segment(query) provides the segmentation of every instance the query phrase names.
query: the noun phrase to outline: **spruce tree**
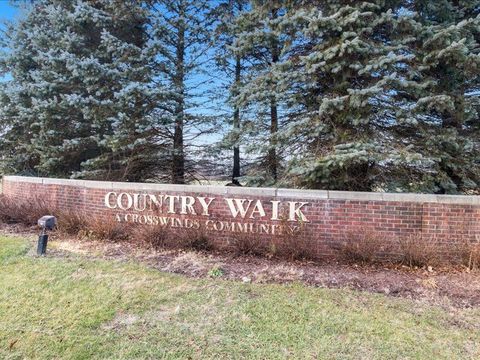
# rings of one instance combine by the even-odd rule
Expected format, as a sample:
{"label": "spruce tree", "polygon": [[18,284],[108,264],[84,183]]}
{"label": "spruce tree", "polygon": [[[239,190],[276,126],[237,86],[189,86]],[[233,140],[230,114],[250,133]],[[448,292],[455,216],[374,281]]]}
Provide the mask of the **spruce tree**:
{"label": "spruce tree", "polygon": [[169,161],[171,166],[169,179],[171,183],[182,184],[191,178],[187,160],[186,148],[191,140],[203,131],[202,127],[206,124],[208,119],[195,111],[196,99],[200,97],[198,92],[201,86],[198,79],[202,77],[208,53],[211,28],[211,21],[208,16],[210,9],[210,1],[202,0],[157,0],[152,2],[154,11],[153,30],[153,37],[158,56],[157,60],[159,67],[158,78],[172,93],[168,101],[164,103],[160,111],[167,123],[168,131],[164,133],[171,139],[171,155]]}
{"label": "spruce tree", "polygon": [[[151,87],[151,65],[155,56],[148,47],[145,32],[148,25],[148,16],[142,1],[125,2],[114,0],[103,1],[83,0],[75,2],[63,0],[42,0],[32,4],[24,17],[6,33],[8,46],[11,50],[2,59],[3,70],[12,74],[13,79],[6,84],[2,92],[2,109],[1,118],[5,128],[2,149],[5,155],[4,168],[13,171],[32,170],[42,175],[53,176],[125,180],[129,181],[147,179],[153,175],[157,161],[155,145],[150,140],[153,117],[149,116],[163,93],[160,89]],[[25,152],[15,151],[20,146]],[[24,156],[31,160],[25,163]]]}
{"label": "spruce tree", "polygon": [[417,35],[411,50],[417,59],[414,65],[418,83],[422,84],[415,95],[416,100],[414,117],[417,123],[417,130],[411,140],[412,145],[430,161],[429,166],[424,169],[424,175],[417,185],[421,191],[443,193],[452,193],[478,191],[480,187],[480,123],[479,119],[480,77],[480,0],[456,1],[445,0],[433,1],[418,0],[406,3],[406,7],[415,14]]}
{"label": "spruce tree", "polygon": [[233,50],[233,45],[239,34],[237,32],[239,28],[235,24],[237,17],[248,10],[248,1],[244,0],[226,0],[217,5],[213,14],[218,20],[216,25],[215,48],[215,58],[217,67],[220,73],[225,74],[226,80],[222,75],[221,89],[222,93],[226,88],[230,93],[230,97],[227,99],[223,96],[227,104],[230,105],[232,111],[227,113],[231,120],[225,122],[232,127],[223,143],[226,143],[229,148],[233,148],[233,162],[231,177],[232,184],[238,185],[241,174],[240,146],[241,142],[241,110],[239,105],[233,100],[238,97],[239,89],[242,83],[242,74],[245,64],[243,57],[240,53]]}
{"label": "spruce tree", "polygon": [[285,124],[277,138],[289,152],[287,173],[282,182],[288,184],[317,188],[353,190],[375,190],[387,178],[386,174],[393,163],[397,163],[412,155],[406,149],[392,141],[392,130],[403,115],[397,99],[396,85],[402,82],[405,65],[411,58],[401,41],[401,26],[405,20],[396,12],[401,2],[365,1],[360,2],[342,1],[320,1],[287,6],[284,14],[278,21],[278,32],[285,37],[282,61],[272,67],[272,78],[277,79],[277,89],[285,104]]}
{"label": "spruce tree", "polygon": [[[280,61],[284,44],[281,33],[277,31],[279,18],[283,16],[284,6],[282,1],[252,1],[248,11],[241,14],[235,22],[235,27],[233,31],[237,34],[233,49],[234,53],[243,58],[249,65],[245,75],[245,80],[234,87],[236,105],[248,111],[250,119],[249,126],[245,127],[250,139],[246,149],[251,152],[256,153],[260,152],[261,157],[259,161],[261,166],[255,168],[257,183],[266,184],[272,184],[278,181],[281,164],[281,151],[276,137],[281,123],[280,114],[279,93],[277,85],[278,80],[273,70]],[[250,141],[255,137],[257,141]]]}

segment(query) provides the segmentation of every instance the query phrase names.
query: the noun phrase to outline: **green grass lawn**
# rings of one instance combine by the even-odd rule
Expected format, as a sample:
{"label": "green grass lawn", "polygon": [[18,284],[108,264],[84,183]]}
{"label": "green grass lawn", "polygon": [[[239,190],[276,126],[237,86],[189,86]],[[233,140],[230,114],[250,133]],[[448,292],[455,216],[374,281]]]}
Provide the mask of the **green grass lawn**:
{"label": "green grass lawn", "polygon": [[480,359],[480,309],[449,310],[385,296],[350,291],[312,288],[301,285],[271,285],[247,284],[216,279],[191,279],[159,272],[134,263],[88,259],[78,256],[37,258],[27,254],[31,245],[23,240],[2,237],[0,241],[0,359],[89,359],[226,358],[271,359],[281,358],[362,359]]}

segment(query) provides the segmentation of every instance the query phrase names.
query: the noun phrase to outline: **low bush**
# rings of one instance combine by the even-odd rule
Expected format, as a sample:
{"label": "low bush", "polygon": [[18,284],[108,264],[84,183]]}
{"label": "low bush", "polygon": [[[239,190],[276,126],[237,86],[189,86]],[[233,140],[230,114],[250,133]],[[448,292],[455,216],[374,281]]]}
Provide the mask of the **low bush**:
{"label": "low bush", "polygon": [[345,239],[338,249],[340,254],[340,257],[347,262],[354,263],[373,263],[381,261],[383,259],[382,255],[387,251],[388,246],[386,237],[380,233],[372,230],[362,230],[364,231],[348,232],[344,235],[344,239]]}
{"label": "low bush", "polygon": [[415,234],[408,237],[398,239],[399,250],[400,252],[400,257],[399,261],[403,264],[412,267],[422,267],[430,265],[438,265],[444,260],[440,254],[438,241],[433,237],[422,236],[422,234]]}
{"label": "low bush", "polygon": [[285,222],[282,225],[282,233],[271,238],[269,252],[270,250],[271,255],[288,260],[316,260],[317,257],[313,247],[313,244],[305,237],[303,224],[290,225]]}
{"label": "low bush", "polygon": [[471,270],[480,270],[480,243],[462,239],[457,245],[456,252],[456,258],[460,261],[461,265],[462,265]]}
{"label": "low bush", "polygon": [[263,256],[268,253],[268,246],[266,242],[262,240],[259,236],[255,234],[245,233],[234,233],[229,236],[228,243],[229,241],[230,250],[234,253],[240,255],[246,255]]}
{"label": "low bush", "polygon": [[159,226],[141,226],[134,229],[131,236],[132,241],[138,244],[156,249],[163,249],[168,247],[168,240],[171,235],[167,229],[163,227]]}
{"label": "low bush", "polygon": [[158,249],[190,249],[194,250],[205,251],[213,249],[214,245],[211,239],[201,229],[185,228],[172,228],[160,226],[140,226],[135,229],[132,234],[132,239],[134,242]]}
{"label": "low bush", "polygon": [[83,229],[79,234],[80,237],[96,240],[113,241],[126,241],[130,239],[132,235],[132,227],[128,224],[119,222],[113,217],[101,217],[87,216],[85,225]]}
{"label": "low bush", "polygon": [[0,195],[0,220],[6,223],[20,223],[29,226],[36,225],[39,218],[45,215],[52,214],[54,209],[44,200],[40,198],[32,198],[28,200],[23,200],[13,199],[3,195]]}
{"label": "low bush", "polygon": [[278,228],[278,233],[269,240],[258,234],[248,233],[235,233],[229,235],[229,247],[232,252],[239,255],[249,255],[275,257],[290,260],[311,260],[316,259],[315,253],[312,249],[312,244],[305,237],[303,224],[299,222],[295,223],[290,223],[284,218]]}
{"label": "low bush", "polygon": [[65,234],[75,236],[81,236],[81,233],[87,228],[88,224],[87,218],[84,214],[69,210],[70,211],[62,211],[58,210],[54,212],[57,219],[57,231],[61,234]]}
{"label": "low bush", "polygon": [[181,247],[195,250],[206,251],[214,249],[215,246],[213,240],[201,229],[181,229],[177,234],[176,238]]}

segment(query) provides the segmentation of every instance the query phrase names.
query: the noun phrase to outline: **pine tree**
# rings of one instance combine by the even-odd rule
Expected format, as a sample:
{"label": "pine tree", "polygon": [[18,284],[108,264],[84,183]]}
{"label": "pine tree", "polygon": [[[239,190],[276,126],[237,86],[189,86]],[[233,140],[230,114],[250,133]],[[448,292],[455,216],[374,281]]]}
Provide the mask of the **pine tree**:
{"label": "pine tree", "polygon": [[259,151],[264,154],[260,167],[255,168],[255,172],[261,173],[263,168],[267,169],[265,176],[260,176],[259,182],[265,184],[278,182],[281,156],[277,136],[280,124],[279,113],[279,101],[277,84],[278,80],[272,70],[280,61],[284,42],[277,30],[279,17],[283,15],[284,7],[282,1],[252,1],[249,10],[240,15],[236,21],[233,31],[238,34],[233,48],[235,53],[249,63],[248,71],[243,82],[234,88],[236,105],[244,109],[250,113],[252,118],[250,127],[252,131],[248,134],[250,138],[260,135],[260,139],[246,148],[254,152]]}
{"label": "pine tree", "polygon": [[222,83],[230,92],[230,99],[225,102],[231,103],[232,112],[231,117],[232,129],[225,140],[227,146],[233,148],[233,164],[231,177],[232,183],[238,185],[241,174],[240,146],[241,126],[241,110],[239,105],[231,100],[238,97],[238,89],[241,85],[242,79],[242,71],[245,66],[242,55],[233,51],[232,47],[234,42],[239,34],[235,32],[239,29],[235,25],[236,18],[248,8],[248,1],[244,0],[228,0],[220,3],[214,10],[214,14],[217,19],[215,43],[216,52],[215,56],[217,67],[222,74],[225,74],[227,79]]}
{"label": "pine tree", "polygon": [[412,51],[417,58],[414,66],[419,83],[424,84],[416,95],[415,114],[418,130],[412,140],[412,145],[430,161],[430,166],[424,170],[425,175],[420,183],[420,190],[429,192],[448,193],[468,192],[480,189],[480,123],[479,119],[480,77],[480,0],[457,1],[443,0],[434,2],[422,0],[407,2],[408,9],[416,14],[415,18],[418,22],[416,41],[412,43]]}
{"label": "pine tree", "polygon": [[153,36],[158,55],[159,71],[157,75],[160,80],[167,88],[171,89],[172,95],[162,108],[161,113],[164,118],[168,120],[170,129],[167,135],[171,140],[171,156],[169,162],[171,166],[170,182],[182,184],[186,182],[188,173],[186,153],[187,141],[196,136],[203,131],[202,127],[207,121],[206,117],[194,112],[195,105],[195,98],[200,96],[197,91],[201,86],[195,79],[201,77],[208,51],[211,27],[211,21],[208,16],[210,9],[209,1],[203,0],[156,0],[153,6],[155,15],[153,23]]}
{"label": "pine tree", "polygon": [[[103,1],[83,0],[75,2],[60,0],[43,0],[32,4],[24,19],[11,28],[7,36],[10,52],[5,55],[2,62],[5,70],[11,73],[13,78],[2,91],[3,110],[0,116],[7,129],[2,144],[5,160],[5,168],[14,171],[33,170],[41,175],[124,180],[128,181],[146,179],[154,174],[156,162],[155,154],[157,149],[150,140],[153,119],[150,115],[163,93],[160,89],[151,87],[151,64],[155,56],[148,47],[145,34],[148,16],[142,1],[125,2],[114,0]],[[25,152],[21,155],[15,150],[20,142]],[[21,157],[29,157],[30,161],[26,164]]]}
{"label": "pine tree", "polygon": [[271,78],[276,79],[277,97],[282,99],[284,106],[284,125],[276,138],[289,153],[287,173],[282,183],[318,188],[358,190],[372,190],[381,185],[391,164],[401,162],[411,154],[391,140],[392,130],[403,115],[395,91],[396,85],[402,82],[405,65],[411,58],[402,42],[397,41],[404,19],[398,13],[399,2],[365,1],[360,2],[342,1],[320,1],[286,5],[283,15],[277,20],[277,33],[284,38],[281,61],[271,66]]}

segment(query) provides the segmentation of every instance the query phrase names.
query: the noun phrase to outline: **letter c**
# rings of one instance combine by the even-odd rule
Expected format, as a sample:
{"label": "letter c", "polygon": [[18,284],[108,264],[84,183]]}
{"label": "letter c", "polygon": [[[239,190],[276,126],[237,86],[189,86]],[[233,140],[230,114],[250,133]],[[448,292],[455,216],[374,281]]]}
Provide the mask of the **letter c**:
{"label": "letter c", "polygon": [[110,192],[106,194],[104,202],[105,202],[105,206],[111,209],[113,209],[117,208],[117,206],[115,202],[113,206],[110,203],[110,199],[112,195],[117,196],[117,193],[115,192]]}

